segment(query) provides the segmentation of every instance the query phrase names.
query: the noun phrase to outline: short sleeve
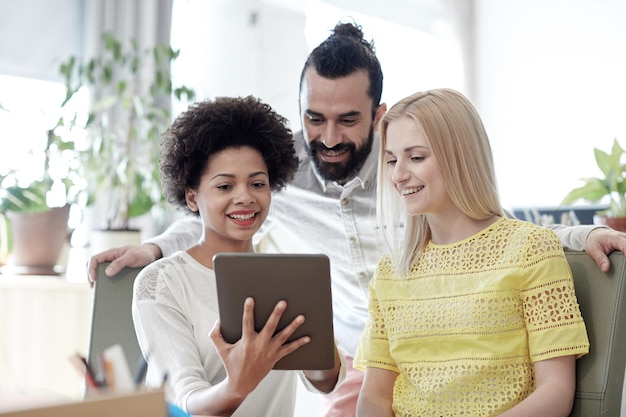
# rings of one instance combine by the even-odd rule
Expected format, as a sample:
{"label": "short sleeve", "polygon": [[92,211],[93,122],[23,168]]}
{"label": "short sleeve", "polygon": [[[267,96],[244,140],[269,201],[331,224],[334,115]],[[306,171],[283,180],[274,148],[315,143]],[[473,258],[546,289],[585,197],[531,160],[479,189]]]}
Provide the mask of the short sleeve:
{"label": "short sleeve", "polygon": [[571,272],[557,236],[551,230],[543,229],[529,235],[526,247],[524,282],[521,292],[524,315],[529,341],[530,358],[533,362],[573,354],[580,357],[588,353],[589,345],[585,324],[578,305]]}

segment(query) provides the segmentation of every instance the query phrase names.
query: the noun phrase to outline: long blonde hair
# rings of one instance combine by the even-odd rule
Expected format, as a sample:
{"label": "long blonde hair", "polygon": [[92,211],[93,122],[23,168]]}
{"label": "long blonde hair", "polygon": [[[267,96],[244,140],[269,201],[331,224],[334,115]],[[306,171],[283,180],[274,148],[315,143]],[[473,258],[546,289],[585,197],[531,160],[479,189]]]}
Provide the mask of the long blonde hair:
{"label": "long blonde hair", "polygon": [[[469,217],[480,220],[485,219],[495,214],[501,216],[503,212],[498,195],[491,149],[484,126],[475,108],[467,98],[458,92],[450,89],[437,89],[409,95],[392,106],[382,119],[380,127],[381,137],[378,173],[377,216],[382,228],[392,261],[398,273],[406,274],[413,263],[417,261],[432,236],[425,215],[407,216],[401,199],[388,178],[384,151],[387,141],[387,130],[389,123],[404,117],[410,117],[424,133],[430,145],[443,179],[446,190],[454,204]],[[398,224],[405,224],[404,236],[397,236]]]}

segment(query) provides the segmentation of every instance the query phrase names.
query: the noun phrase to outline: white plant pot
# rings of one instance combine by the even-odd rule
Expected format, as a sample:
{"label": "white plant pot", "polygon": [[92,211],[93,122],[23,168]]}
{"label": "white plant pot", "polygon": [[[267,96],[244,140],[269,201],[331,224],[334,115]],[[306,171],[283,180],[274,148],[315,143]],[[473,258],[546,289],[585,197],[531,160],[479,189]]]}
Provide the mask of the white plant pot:
{"label": "white plant pot", "polygon": [[136,245],[141,244],[142,238],[140,229],[131,229],[129,230],[92,230],[89,237],[89,249],[90,255],[94,255],[109,249],[115,248],[128,245]]}

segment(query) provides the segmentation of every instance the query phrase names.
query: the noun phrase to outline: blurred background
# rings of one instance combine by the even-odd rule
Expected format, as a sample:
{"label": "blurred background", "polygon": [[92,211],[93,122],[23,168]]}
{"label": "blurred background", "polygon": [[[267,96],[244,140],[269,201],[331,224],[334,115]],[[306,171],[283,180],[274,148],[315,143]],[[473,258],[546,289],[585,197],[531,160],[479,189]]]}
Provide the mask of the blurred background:
{"label": "blurred background", "polygon": [[[197,99],[227,95],[257,95],[288,117],[294,130],[300,129],[297,100],[300,71],[307,53],[328,35],[337,20],[354,19],[374,41],[385,74],[383,99],[389,105],[415,91],[440,87],[456,88],[470,97],[482,115],[493,146],[501,196],[507,209],[557,207],[567,192],[578,185],[581,178],[597,174],[592,147],[609,150],[614,138],[624,137],[626,108],[626,25],[626,3],[620,0],[393,0],[386,1],[342,0],[140,0],[129,1],[93,0],[0,0],[0,104],[11,111],[0,111],[0,168],[25,162],[26,149],[43,135],[62,93],[58,65],[69,55],[88,56],[103,30],[146,39],[172,40],[170,45],[181,52],[172,69],[175,81],[194,87]],[[148,236],[161,231],[162,224],[145,229]],[[174,116],[187,105],[182,103],[171,112]]]}

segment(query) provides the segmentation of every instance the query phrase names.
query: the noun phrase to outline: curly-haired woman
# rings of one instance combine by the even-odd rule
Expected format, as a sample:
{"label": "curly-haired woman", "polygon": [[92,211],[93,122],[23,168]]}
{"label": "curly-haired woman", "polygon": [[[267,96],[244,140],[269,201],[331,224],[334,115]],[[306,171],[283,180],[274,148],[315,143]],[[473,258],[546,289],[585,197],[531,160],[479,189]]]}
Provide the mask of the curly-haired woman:
{"label": "curly-haired woman", "polygon": [[237,415],[292,416],[294,411],[296,379],[299,372],[310,389],[326,393],[332,391],[340,379],[341,361],[337,353],[335,369],[323,371],[272,371],[275,362],[309,341],[307,336],[285,343],[289,337],[304,320],[299,316],[274,336],[278,322],[286,306],[284,302],[278,303],[261,331],[255,332],[252,319],[253,301],[247,299],[244,309],[242,339],[230,345],[221,338],[218,320],[218,308],[212,259],[217,252],[253,252],[252,238],[268,215],[272,191],[279,191],[293,177],[298,165],[291,132],[286,126],[286,120],[256,98],[250,96],[243,98],[219,98],[196,103],[180,115],[163,135],[160,164],[163,190],[169,202],[201,219],[204,230],[198,242],[189,249],[152,263],[143,269],[135,281],[133,304],[133,317],[138,338],[143,354],[148,360],[148,385],[155,385],[167,374],[166,392],[170,401],[192,414],[211,415]]}

